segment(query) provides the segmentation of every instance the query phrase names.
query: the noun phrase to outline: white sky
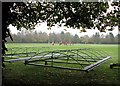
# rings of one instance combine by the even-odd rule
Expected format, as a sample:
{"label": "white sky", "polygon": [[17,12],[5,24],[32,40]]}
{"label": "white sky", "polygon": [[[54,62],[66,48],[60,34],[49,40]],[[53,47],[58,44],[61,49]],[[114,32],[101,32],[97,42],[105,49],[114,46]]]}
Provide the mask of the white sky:
{"label": "white sky", "polygon": [[[96,28],[95,30],[91,29],[88,29],[87,32],[80,32],[80,30],[79,29],[75,29],[64,27],[60,27],[56,26],[51,28],[51,30],[48,30],[47,28],[47,24],[45,23],[40,23],[42,24],[35,27],[36,29],[34,30],[38,32],[42,31],[40,32],[45,32],[49,34],[49,33],[53,33],[53,32],[57,33],[61,33],[61,31],[68,32],[69,32],[73,35],[77,34],[79,37],[86,35],[91,36],[97,32],[99,32]],[[9,25],[9,26],[11,33],[16,34],[18,33],[16,32],[19,32],[16,27],[15,27],[11,25]],[[110,32],[112,32],[115,37],[118,33],[118,29],[114,29],[116,30],[111,31],[104,33],[106,32],[100,32],[100,35],[103,34],[105,35],[109,33]],[[64,30],[65,29],[67,30]]]}

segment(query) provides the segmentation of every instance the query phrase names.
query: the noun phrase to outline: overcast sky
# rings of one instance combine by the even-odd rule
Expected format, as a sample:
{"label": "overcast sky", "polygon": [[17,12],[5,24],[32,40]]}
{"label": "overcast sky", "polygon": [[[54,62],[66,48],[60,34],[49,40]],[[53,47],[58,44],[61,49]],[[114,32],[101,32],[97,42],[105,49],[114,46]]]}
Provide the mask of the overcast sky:
{"label": "overcast sky", "polygon": [[[91,36],[97,32],[99,32],[96,28],[95,30],[91,29],[88,29],[87,32],[80,32],[80,30],[79,29],[75,29],[64,27],[60,27],[56,26],[51,28],[51,30],[48,30],[47,28],[47,24],[45,23],[43,23],[35,27],[36,29],[34,30],[38,32],[42,31],[40,32],[45,32],[49,34],[50,33],[54,33],[52,32],[58,33],[62,32],[60,31],[69,32],[74,35],[76,34],[80,37],[86,35]],[[20,31],[16,30],[18,29],[11,25],[9,26],[11,33],[16,34],[18,34],[16,33]],[[116,30],[111,31],[113,33],[115,37],[118,33],[118,29],[114,29]],[[109,32],[104,33],[106,32],[100,32],[100,34],[104,34],[105,35],[109,33],[110,31]],[[64,30],[65,29],[67,30]]]}

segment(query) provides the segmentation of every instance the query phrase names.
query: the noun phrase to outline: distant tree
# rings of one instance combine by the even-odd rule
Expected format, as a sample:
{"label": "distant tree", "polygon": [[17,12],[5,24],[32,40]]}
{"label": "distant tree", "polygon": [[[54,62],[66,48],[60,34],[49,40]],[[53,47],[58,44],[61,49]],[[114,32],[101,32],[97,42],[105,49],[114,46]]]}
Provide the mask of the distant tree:
{"label": "distant tree", "polygon": [[99,44],[101,42],[99,33],[97,32],[96,31],[95,35],[92,36],[93,41],[96,45],[96,43]]}
{"label": "distant tree", "polygon": [[49,38],[47,34],[48,33],[43,32],[42,36],[43,40],[43,43],[48,43]]}
{"label": "distant tree", "polygon": [[67,42],[71,42],[71,34],[68,32],[64,34],[64,41]]}
{"label": "distant tree", "polygon": [[56,38],[55,40],[56,36],[56,35],[53,31],[53,33],[50,33],[49,36],[49,42],[56,42]]}
{"label": "distant tree", "polygon": [[115,36],[115,42],[118,44],[120,44],[120,34],[118,33],[119,34]]}
{"label": "distant tree", "polygon": [[109,34],[109,38],[110,42],[108,43],[113,44],[115,40],[114,41],[114,37],[113,33],[110,32]]}
{"label": "distant tree", "polygon": [[100,40],[102,45],[103,44],[104,44],[106,40],[105,37],[104,33],[103,35],[102,33]]}
{"label": "distant tree", "polygon": [[106,35],[105,39],[105,43],[109,44],[113,44],[114,42],[114,36],[110,31],[110,33]]}
{"label": "distant tree", "polygon": [[85,44],[89,43],[89,37],[90,36],[86,35],[80,38],[82,41],[82,43],[86,43]]}
{"label": "distant tree", "polygon": [[80,43],[80,39],[78,35],[76,33],[74,37],[73,36],[74,42],[75,43]]}
{"label": "distant tree", "polygon": [[64,37],[65,33],[62,31],[61,30],[60,36],[60,40],[61,42],[65,42],[65,38]]}

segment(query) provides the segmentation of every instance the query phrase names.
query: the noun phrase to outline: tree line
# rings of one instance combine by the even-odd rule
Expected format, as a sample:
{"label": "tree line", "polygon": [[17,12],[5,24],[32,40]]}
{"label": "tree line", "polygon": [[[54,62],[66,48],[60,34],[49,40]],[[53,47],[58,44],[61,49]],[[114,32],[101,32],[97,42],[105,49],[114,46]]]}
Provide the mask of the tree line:
{"label": "tree line", "polygon": [[63,42],[63,43],[67,42],[68,43],[76,43],[91,44],[118,44],[120,43],[118,39],[120,36],[120,34],[118,34],[115,36],[114,37],[113,33],[110,32],[109,34],[105,35],[101,34],[103,35],[101,35],[97,32],[91,36],[90,37],[87,35],[86,35],[79,37],[77,34],[73,35],[71,33],[62,31],[61,33],[53,33],[55,32],[47,34],[46,32],[42,32],[30,31],[26,30],[24,31],[19,32],[16,34],[12,34],[12,36],[14,40],[12,42],[8,37],[7,40],[8,42],[23,43],[53,43],[51,42],[58,43]]}

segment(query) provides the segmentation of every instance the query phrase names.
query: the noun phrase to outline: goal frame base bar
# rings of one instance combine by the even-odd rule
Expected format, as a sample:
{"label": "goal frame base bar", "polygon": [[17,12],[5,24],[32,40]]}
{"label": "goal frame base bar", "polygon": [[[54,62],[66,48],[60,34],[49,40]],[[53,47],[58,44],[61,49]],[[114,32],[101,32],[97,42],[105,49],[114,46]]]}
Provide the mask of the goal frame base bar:
{"label": "goal frame base bar", "polygon": [[113,57],[109,56],[105,58],[101,60],[100,60],[97,62],[85,67],[84,70],[88,72],[94,69],[94,68],[107,61],[107,60],[112,58]]}

